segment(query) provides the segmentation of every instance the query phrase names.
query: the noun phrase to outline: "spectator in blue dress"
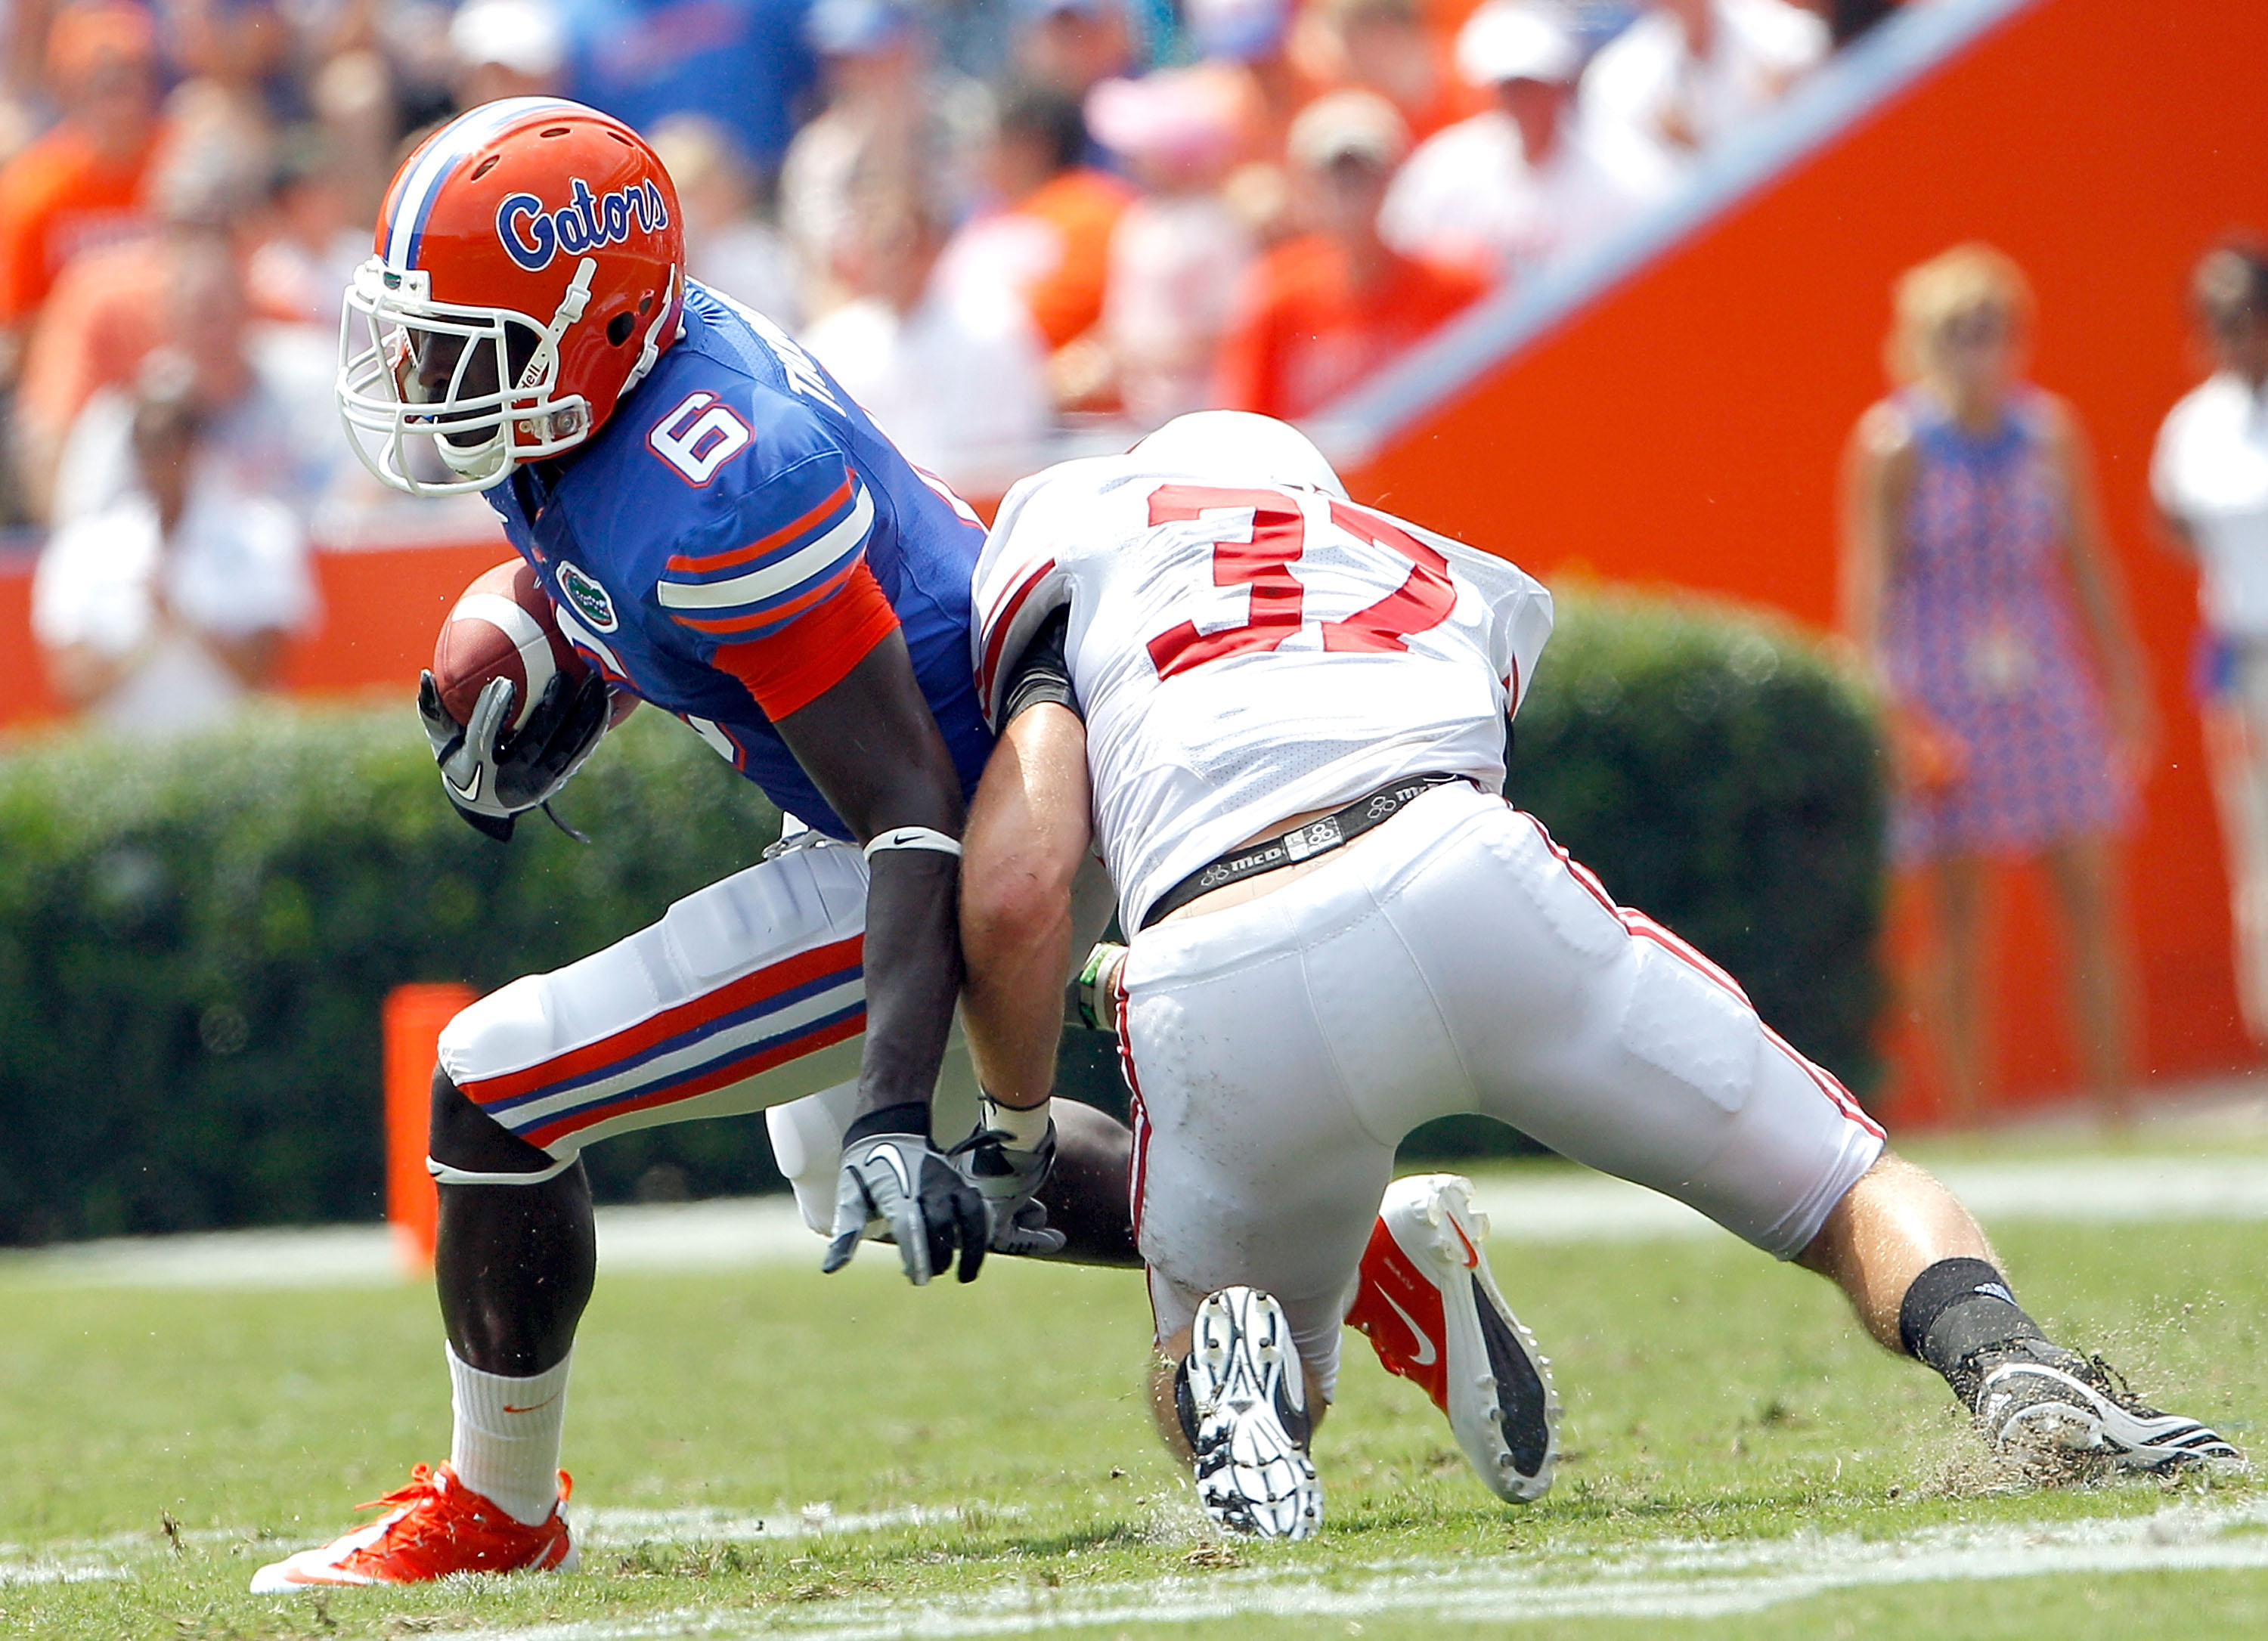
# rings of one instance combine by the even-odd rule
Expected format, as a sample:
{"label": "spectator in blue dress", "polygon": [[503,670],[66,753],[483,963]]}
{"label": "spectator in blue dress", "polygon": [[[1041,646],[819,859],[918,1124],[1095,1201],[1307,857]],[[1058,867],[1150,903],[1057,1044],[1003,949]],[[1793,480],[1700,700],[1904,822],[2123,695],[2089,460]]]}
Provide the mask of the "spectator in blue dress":
{"label": "spectator in blue dress", "polygon": [[1992,247],[1964,244],[1906,273],[1898,283],[1891,361],[1900,390],[1866,412],[1852,438],[1846,470],[1843,595],[1846,629],[1874,668],[1887,706],[1896,775],[1891,843],[1896,864],[1920,875],[1937,912],[1926,1013],[1937,1038],[1954,1115],[1973,1120],[1988,1088],[1989,865],[1998,859],[2043,865],[2062,912],[2071,1018],[2088,1086],[2106,1115],[2122,1121],[2139,1048],[2139,993],[2124,913],[2117,838],[2130,826],[2154,734],[2146,671],[2103,526],[2085,436],[2070,406],[2023,379],[2034,301],[2020,269]]}
{"label": "spectator in blue dress", "polygon": [[671,114],[696,114],[711,117],[733,136],[747,161],[768,175],[777,168],[793,131],[795,104],[813,81],[815,68],[802,26],[809,0],[563,0],[571,44],[569,94],[646,131]]}

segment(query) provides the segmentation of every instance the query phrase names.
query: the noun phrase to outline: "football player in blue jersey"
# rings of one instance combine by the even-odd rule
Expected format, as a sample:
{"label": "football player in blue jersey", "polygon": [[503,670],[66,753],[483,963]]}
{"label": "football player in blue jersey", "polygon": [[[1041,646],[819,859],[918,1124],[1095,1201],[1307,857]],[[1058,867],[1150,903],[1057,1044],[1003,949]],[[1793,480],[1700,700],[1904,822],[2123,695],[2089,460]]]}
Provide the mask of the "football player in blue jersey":
{"label": "football player in blue jersey", "polygon": [[[826,1269],[839,1269],[864,1235],[887,1235],[917,1284],[955,1264],[968,1281],[987,1250],[1054,1252],[1064,1241],[1024,1188],[988,1218],[982,1166],[956,1166],[932,1144],[932,1106],[961,982],[956,890],[963,806],[990,747],[967,657],[971,576],[984,532],[967,506],[904,460],[821,369],[767,320],[686,282],[676,200],[660,162],[627,126],[574,102],[523,98],[481,107],[441,129],[404,163],[383,202],[375,251],[346,294],[338,394],[350,436],[378,476],[412,494],[484,492],[592,672],[556,675],[531,703],[496,678],[460,724],[425,677],[419,708],[453,802],[474,825],[500,839],[574,773],[627,697],[675,714],[808,828],[756,865],[674,905],[659,924],[557,972],[516,981],[459,1015],[442,1037],[429,1143],[442,1202],[437,1263],[456,1425],[450,1461],[387,1497],[383,1518],[258,1572],[254,1590],[416,1581],[459,1571],[563,1568],[575,1560],[557,1464],[574,1334],[593,1285],[596,1245],[581,1146],[635,1127],[757,1109],[835,1086],[842,1121],[786,1169],[823,1168],[835,1197]],[[1003,1181],[1027,1186],[1053,1154],[1053,1132],[1003,1134],[980,1121],[973,1138]],[[1106,1154],[1123,1132],[1091,1113]]]}

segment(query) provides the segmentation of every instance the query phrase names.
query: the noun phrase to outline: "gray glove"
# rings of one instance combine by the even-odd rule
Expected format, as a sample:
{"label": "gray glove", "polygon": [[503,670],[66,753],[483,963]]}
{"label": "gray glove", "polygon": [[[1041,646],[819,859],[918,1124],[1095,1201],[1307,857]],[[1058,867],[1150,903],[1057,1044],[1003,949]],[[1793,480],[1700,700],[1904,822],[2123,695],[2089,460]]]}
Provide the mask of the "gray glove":
{"label": "gray glove", "polygon": [[469,825],[499,841],[510,840],[518,814],[548,803],[593,751],[608,728],[610,709],[608,685],[595,670],[572,679],[564,671],[556,673],[518,731],[509,730],[518,691],[507,678],[493,678],[483,688],[473,708],[469,724],[459,725],[443,704],[431,671],[421,674],[418,710],[451,802]]}
{"label": "gray glove", "polygon": [[821,1269],[829,1274],[849,1264],[862,1237],[895,1241],[909,1280],[920,1286],[953,1264],[956,1245],[959,1249],[959,1281],[974,1281],[987,1250],[990,1227],[985,1201],[924,1133],[870,1132],[846,1140],[840,1169],[834,1233]]}
{"label": "gray glove", "polygon": [[1057,1151],[1056,1130],[1051,1121],[1038,1147],[1027,1151],[1011,1144],[1006,1135],[983,1126],[981,1117],[978,1128],[948,1152],[961,1174],[984,1200],[990,1221],[990,1248],[995,1253],[1017,1255],[1049,1255],[1061,1252],[1067,1241],[1063,1233],[1049,1227],[1045,1207],[1035,1198],[1051,1171]]}

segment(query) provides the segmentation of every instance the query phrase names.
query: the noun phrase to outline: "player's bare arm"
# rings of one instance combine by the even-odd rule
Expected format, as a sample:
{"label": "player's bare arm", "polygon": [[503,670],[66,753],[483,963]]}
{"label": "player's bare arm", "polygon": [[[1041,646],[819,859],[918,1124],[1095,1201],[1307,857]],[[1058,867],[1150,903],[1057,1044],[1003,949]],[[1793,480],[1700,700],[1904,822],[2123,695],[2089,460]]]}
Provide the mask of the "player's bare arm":
{"label": "player's bare arm", "polygon": [[1073,711],[1057,703],[1043,703],[1020,712],[1005,728],[972,803],[963,869],[961,939],[968,960],[964,1025],[983,1087],[1001,1106],[1027,1110],[1047,1101],[1053,1091],[1057,1046],[1064,1023],[1063,979],[1073,961],[1073,882],[1092,846],[1085,725]]}
{"label": "player's bare arm", "polygon": [[[978,1131],[960,1152],[964,1171],[992,1204],[996,1249],[1105,1265],[1138,1265],[1126,1189],[1132,1137],[1126,1127],[1091,1107],[1052,1099],[1065,982],[1101,925],[1100,911],[1081,905],[1081,886],[1103,887],[1093,862],[1086,737],[1062,653],[1064,613],[1060,611],[1010,669],[1000,736],[972,803],[961,880],[961,944],[968,966],[962,1019],[983,1100]],[[1051,1248],[1028,1233],[1040,1226],[1060,1245]]]}
{"label": "player's bare arm", "polygon": [[856,1116],[863,1120],[890,1108],[905,1107],[923,1134],[960,989],[961,962],[956,931],[958,853],[938,845],[959,841],[965,819],[958,775],[917,681],[902,637],[893,632],[833,687],[777,723],[782,737],[869,854],[869,886],[864,951],[867,1019]]}
{"label": "player's bare arm", "polygon": [[864,952],[867,1013],[857,1107],[845,1142],[834,1238],[824,1268],[832,1272],[848,1262],[868,1230],[887,1225],[912,1279],[922,1284],[958,1260],[959,1280],[974,1280],[991,1239],[983,1203],[931,1144],[930,1108],[961,983],[956,894],[963,811],[957,774],[915,678],[903,640],[894,631],[831,688],[777,723],[783,739],[866,850],[870,872]]}

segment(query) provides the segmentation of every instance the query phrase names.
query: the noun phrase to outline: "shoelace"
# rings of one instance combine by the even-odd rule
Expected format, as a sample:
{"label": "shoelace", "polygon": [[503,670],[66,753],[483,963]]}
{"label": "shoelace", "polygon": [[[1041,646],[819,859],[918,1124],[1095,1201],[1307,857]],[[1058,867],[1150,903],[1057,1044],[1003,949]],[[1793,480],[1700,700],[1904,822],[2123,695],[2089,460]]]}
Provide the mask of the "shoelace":
{"label": "shoelace", "polygon": [[352,1559],[375,1557],[394,1550],[416,1550],[436,1538],[437,1513],[418,1507],[445,1498],[446,1492],[429,1466],[420,1463],[415,1466],[409,1483],[374,1500],[357,1505],[356,1509],[395,1508],[403,1512],[386,1528],[378,1541],[354,1552]]}
{"label": "shoelace", "polygon": [[438,1496],[446,1490],[438,1483],[431,1468],[422,1462],[415,1465],[409,1483],[374,1500],[358,1504],[353,1507],[358,1511],[416,1505],[430,1496]]}
{"label": "shoelace", "polygon": [[2131,1388],[2131,1381],[2098,1353],[2082,1359],[2081,1369],[2075,1374],[2129,1413],[2139,1417],[2163,1417],[2159,1410],[2144,1402]]}
{"label": "shoelace", "polygon": [[[462,1492],[461,1485],[454,1489],[443,1486],[431,1468],[421,1462],[414,1467],[409,1483],[374,1500],[357,1505],[356,1509],[398,1508],[404,1513],[389,1525],[378,1542],[356,1552],[356,1556],[370,1556],[394,1550],[414,1550],[450,1536],[443,1512],[417,1508],[423,1504],[445,1502],[452,1491]],[[494,1525],[489,1512],[468,1503],[465,1511],[485,1525]],[[562,1500],[572,1487],[563,1475]]]}

